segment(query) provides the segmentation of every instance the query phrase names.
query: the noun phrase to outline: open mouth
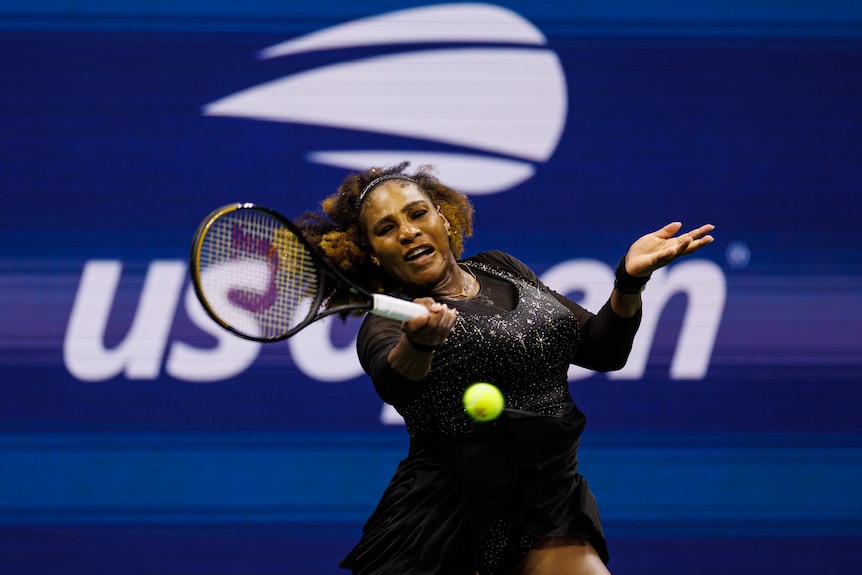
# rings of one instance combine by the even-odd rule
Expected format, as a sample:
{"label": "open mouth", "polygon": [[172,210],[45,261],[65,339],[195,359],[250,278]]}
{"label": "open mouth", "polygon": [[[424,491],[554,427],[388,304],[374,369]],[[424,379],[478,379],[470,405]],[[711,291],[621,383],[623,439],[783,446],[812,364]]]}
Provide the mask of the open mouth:
{"label": "open mouth", "polygon": [[415,248],[407,252],[404,258],[405,261],[410,262],[414,261],[424,256],[432,254],[435,250],[430,246],[420,246],[422,247]]}

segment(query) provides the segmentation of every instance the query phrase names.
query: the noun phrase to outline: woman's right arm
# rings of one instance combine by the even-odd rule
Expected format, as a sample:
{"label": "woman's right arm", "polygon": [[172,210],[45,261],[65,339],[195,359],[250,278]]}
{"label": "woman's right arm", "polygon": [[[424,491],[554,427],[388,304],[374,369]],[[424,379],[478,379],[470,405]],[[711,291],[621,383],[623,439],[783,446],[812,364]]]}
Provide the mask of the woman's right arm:
{"label": "woman's right arm", "polygon": [[400,403],[420,389],[422,380],[430,373],[435,348],[442,344],[455,323],[456,311],[429,298],[414,300],[428,307],[430,314],[403,323],[372,315],[367,315],[361,327],[357,341],[357,350],[361,366],[371,378],[380,397],[389,404]]}
{"label": "woman's right arm", "polygon": [[430,371],[434,350],[445,342],[447,336],[454,326],[457,316],[457,311],[430,298],[421,298],[414,301],[427,307],[429,314],[415,318],[401,324],[401,336],[396,344],[389,353],[387,357],[389,364],[396,372],[413,381],[419,380],[427,376]]}

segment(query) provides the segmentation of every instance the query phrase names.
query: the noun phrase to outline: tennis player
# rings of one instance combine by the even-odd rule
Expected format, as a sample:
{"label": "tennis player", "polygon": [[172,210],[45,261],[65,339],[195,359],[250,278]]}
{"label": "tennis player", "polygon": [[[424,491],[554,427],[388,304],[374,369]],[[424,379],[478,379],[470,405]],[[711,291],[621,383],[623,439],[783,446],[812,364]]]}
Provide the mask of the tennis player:
{"label": "tennis player", "polygon": [[[472,234],[473,207],[465,195],[439,182],[426,167],[408,175],[406,163],[384,169],[376,168],[347,177],[337,191],[322,202],[322,212],[307,213],[299,220],[304,235],[320,248],[329,262],[364,289],[415,301],[431,312],[403,323],[371,314],[362,321],[357,346],[360,361],[380,396],[403,416],[411,444],[354,547],[340,564],[356,574],[395,575],[606,574],[609,556],[596,501],[586,480],[578,472],[577,450],[586,419],[570,395],[566,371],[573,364],[601,372],[623,368],[641,319],[641,294],[652,272],[712,242],[710,224],[679,235],[680,223],[671,223],[636,240],[618,264],[615,285],[605,306],[593,313],[546,287],[531,269],[507,253],[492,250],[461,260],[465,239]],[[492,383],[504,393],[506,409],[496,421],[479,424],[465,413],[461,398],[468,385],[480,381]],[[339,306],[357,296],[334,285],[326,305]]]}

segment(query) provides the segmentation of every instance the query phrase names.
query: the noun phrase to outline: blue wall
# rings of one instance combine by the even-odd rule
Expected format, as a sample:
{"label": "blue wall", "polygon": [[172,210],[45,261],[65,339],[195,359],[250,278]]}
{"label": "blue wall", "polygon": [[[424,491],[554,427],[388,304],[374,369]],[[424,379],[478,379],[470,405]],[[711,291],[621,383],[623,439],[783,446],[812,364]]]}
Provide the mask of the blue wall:
{"label": "blue wall", "polygon": [[[852,2],[668,3],[499,3],[545,38],[533,44],[512,40],[351,45],[266,59],[259,52],[284,41],[351,21],[423,4],[386,2],[250,2],[88,3],[0,4],[0,194],[6,206],[0,217],[0,570],[11,573],[338,573],[337,561],[349,549],[406,447],[406,436],[352,362],[356,323],[335,324],[295,342],[226,350],[225,338],[196,323],[185,267],[191,235],[203,215],[225,202],[254,201],[295,216],[335,188],[348,170],[314,155],[318,152],[387,150],[458,155],[530,169],[529,178],[474,196],[477,232],[466,252],[495,248],[512,252],[576,299],[589,300],[591,287],[564,270],[593,270],[598,284],[635,238],[672,220],[716,223],[716,243],[652,282],[644,297],[657,319],[655,332],[639,336],[644,362],[619,376],[573,374],[572,394],[590,419],[582,448],[582,469],[599,497],[616,573],[857,573],[862,569],[862,496],[862,419],[857,415],[862,393],[862,235],[857,220],[862,177],[862,8]],[[207,104],[267,82],[357,62],[454,46],[539,53],[559,62],[565,105],[547,157],[343,125],[204,114]],[[319,92],[339,106],[354,105],[356,85]],[[190,351],[211,376],[194,380],[182,350]],[[701,369],[678,370],[679,355],[703,358]],[[520,98],[534,98],[527,75]],[[676,277],[690,289],[670,290]],[[548,111],[536,100],[536,118]]]}

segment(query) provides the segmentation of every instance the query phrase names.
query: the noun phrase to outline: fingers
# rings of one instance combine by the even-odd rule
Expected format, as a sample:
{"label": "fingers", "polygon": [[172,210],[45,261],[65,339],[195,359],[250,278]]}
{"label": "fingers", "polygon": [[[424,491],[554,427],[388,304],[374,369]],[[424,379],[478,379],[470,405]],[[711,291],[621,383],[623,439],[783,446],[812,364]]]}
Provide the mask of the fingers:
{"label": "fingers", "polygon": [[664,239],[667,239],[672,237],[681,229],[682,223],[680,222],[671,222],[655,232],[655,234]]}
{"label": "fingers", "polygon": [[711,224],[706,224],[690,231],[686,234],[694,239],[699,239],[712,236],[707,236],[707,234],[713,230],[715,226]]}
{"label": "fingers", "polygon": [[441,305],[432,298],[428,297],[424,297],[420,298],[413,299],[413,302],[424,306],[431,311],[434,306],[438,306]]}
{"label": "fingers", "polygon": [[403,322],[401,328],[410,341],[428,345],[438,345],[442,343],[453,328],[457,319],[457,310],[441,303],[436,302],[430,298],[421,298],[413,301],[426,306],[430,312],[426,315]]}
{"label": "fingers", "polygon": [[436,332],[441,332],[447,334],[454,326],[457,316],[457,309],[451,308],[444,304],[437,304],[431,311],[429,320],[428,327]]}
{"label": "fingers", "polygon": [[711,224],[705,224],[683,235],[690,238],[682,254],[689,254],[713,242],[714,240],[714,236],[708,234],[716,227]]}
{"label": "fingers", "polygon": [[[716,227],[712,224],[705,224],[680,235],[675,238],[679,242],[702,241],[706,240],[705,243],[709,243],[714,239],[708,233]],[[681,222],[671,222],[655,233],[659,237],[663,239],[672,239],[678,233],[681,228]]]}
{"label": "fingers", "polygon": [[637,240],[630,248],[626,256],[626,267],[629,274],[637,276],[644,276],[658,269],[667,265],[678,258],[698,250],[714,241],[713,235],[708,234],[716,227],[711,224],[705,224],[677,236],[681,227],[681,222],[670,222],[660,229]]}
{"label": "fingers", "polygon": [[[681,222],[676,221],[669,223],[655,233],[664,239],[669,239],[679,232],[682,226]],[[716,227],[712,224],[705,224],[697,228],[693,229],[686,233],[681,235],[680,237],[688,236],[694,239],[699,239],[707,234]]]}

